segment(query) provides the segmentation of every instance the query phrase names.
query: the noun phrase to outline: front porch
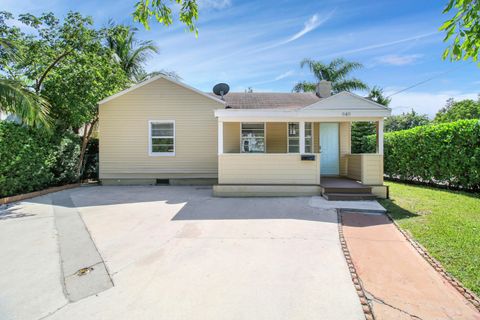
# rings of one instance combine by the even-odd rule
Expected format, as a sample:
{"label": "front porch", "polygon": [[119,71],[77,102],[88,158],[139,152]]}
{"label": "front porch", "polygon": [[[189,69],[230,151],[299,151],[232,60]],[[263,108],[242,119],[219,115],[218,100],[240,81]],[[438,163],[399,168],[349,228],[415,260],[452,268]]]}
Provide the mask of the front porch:
{"label": "front porch", "polygon": [[[369,190],[378,197],[387,197],[386,188],[383,184],[383,121],[390,113],[389,109],[369,100],[347,92],[342,92],[332,96],[328,95],[311,105],[280,109],[256,108],[234,109],[230,108],[214,111],[218,122],[218,184],[214,188],[214,194],[219,196],[314,195],[325,195],[324,180],[327,176],[347,179],[351,182],[360,184],[367,187],[354,190],[335,189],[332,196],[346,198],[335,194]],[[356,122],[374,122],[376,126],[376,152],[369,154],[352,154],[351,123]]]}
{"label": "front porch", "polygon": [[[294,196],[323,195],[332,199],[346,199],[365,200],[374,198],[372,194],[383,198],[387,196],[386,188],[383,184],[383,119],[377,119],[377,152],[370,154],[351,154],[351,121],[284,121],[243,122],[231,121],[218,121],[218,185],[214,186],[214,195],[219,196]],[[333,188],[332,183],[336,184],[334,192],[327,190]],[[357,187],[352,189],[353,184]]]}

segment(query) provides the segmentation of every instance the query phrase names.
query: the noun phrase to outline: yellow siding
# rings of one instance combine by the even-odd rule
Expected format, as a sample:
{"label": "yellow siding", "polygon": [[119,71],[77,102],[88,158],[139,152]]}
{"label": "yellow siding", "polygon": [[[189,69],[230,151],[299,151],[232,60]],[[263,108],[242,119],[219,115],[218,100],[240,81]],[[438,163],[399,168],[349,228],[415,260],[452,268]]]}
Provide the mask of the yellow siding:
{"label": "yellow siding", "polygon": [[353,154],[348,156],[348,177],[358,180],[367,185],[383,185],[383,156],[378,154]]}
{"label": "yellow siding", "polygon": [[340,159],[340,165],[339,167],[340,175],[347,175],[348,169],[347,170],[348,161],[347,157],[351,152],[351,122],[341,122],[339,125],[339,137]]}
{"label": "yellow siding", "polygon": [[287,122],[280,123],[282,122],[270,122],[266,124],[266,149],[267,153],[287,153]]}
{"label": "yellow siding", "polygon": [[[214,109],[223,108],[222,104],[164,79],[159,79],[99,106],[100,170],[100,178],[134,178],[138,176],[147,176],[151,178],[180,175],[184,176],[207,177],[217,177],[217,121],[214,116]],[[149,141],[149,120],[175,120],[176,139],[175,144],[176,152],[175,156],[150,156],[148,148]]]}
{"label": "yellow siding", "polygon": [[319,124],[320,123],[316,122],[314,124],[314,132],[313,136],[314,142],[314,153],[319,153],[320,151],[319,145],[320,145],[319,125]]}
{"label": "yellow siding", "polygon": [[236,122],[224,122],[223,124],[224,136],[224,153],[239,153],[240,151],[240,123]]}
{"label": "yellow siding", "polygon": [[219,156],[219,184],[299,184],[319,184],[320,176],[320,158],[317,153],[315,161],[300,161],[300,155],[296,154],[224,154]]}
{"label": "yellow siding", "polygon": [[363,178],[362,183],[369,185],[383,185],[383,156],[374,154],[363,154],[362,169],[363,169],[362,174]]}
{"label": "yellow siding", "polygon": [[347,176],[353,179],[360,181],[362,180],[362,159],[361,154],[352,154],[347,157],[348,161],[347,160],[348,165],[347,172]]}

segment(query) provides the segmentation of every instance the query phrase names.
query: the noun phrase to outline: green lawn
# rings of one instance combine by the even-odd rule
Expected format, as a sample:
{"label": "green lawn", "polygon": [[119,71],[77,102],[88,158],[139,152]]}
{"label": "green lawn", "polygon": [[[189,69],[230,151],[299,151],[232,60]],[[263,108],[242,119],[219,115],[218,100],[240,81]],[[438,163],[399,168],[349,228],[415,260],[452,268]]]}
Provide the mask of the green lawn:
{"label": "green lawn", "polygon": [[401,227],[407,231],[428,250],[430,254],[440,261],[445,268],[468,288],[480,296],[480,195],[432,188],[391,182],[386,182],[390,187],[390,200],[382,200],[381,202]]}

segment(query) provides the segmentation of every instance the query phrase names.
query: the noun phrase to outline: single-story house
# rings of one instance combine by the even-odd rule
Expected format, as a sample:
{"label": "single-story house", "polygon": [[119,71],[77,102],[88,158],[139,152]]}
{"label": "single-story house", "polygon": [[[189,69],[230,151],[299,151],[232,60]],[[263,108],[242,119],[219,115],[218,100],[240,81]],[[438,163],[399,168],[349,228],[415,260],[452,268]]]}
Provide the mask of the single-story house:
{"label": "single-story house", "polygon": [[[213,193],[218,196],[318,195],[324,193],[332,199],[365,198],[373,196],[386,197],[388,191],[383,182],[383,120],[391,114],[391,109],[349,92],[342,92],[332,95],[330,82],[322,81],[318,84],[316,93],[291,93],[233,92],[221,97],[210,93],[206,93],[164,76],[156,76],[99,102],[99,178],[103,184],[213,184]],[[351,124],[355,121],[368,121],[377,123],[377,148],[374,154],[351,154]]]}

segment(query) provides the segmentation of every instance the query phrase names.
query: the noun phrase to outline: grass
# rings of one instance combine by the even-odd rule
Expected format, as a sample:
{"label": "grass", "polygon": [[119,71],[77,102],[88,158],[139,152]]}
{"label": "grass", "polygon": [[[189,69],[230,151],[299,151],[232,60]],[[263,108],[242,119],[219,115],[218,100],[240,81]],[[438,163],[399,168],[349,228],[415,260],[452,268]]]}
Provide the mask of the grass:
{"label": "grass", "polygon": [[426,248],[431,255],[441,262],[445,269],[453,275],[467,287],[480,296],[480,195],[461,192],[438,189],[430,187],[404,184],[393,182],[386,182],[390,187],[390,199],[380,201],[401,227],[406,230],[420,243]]}

